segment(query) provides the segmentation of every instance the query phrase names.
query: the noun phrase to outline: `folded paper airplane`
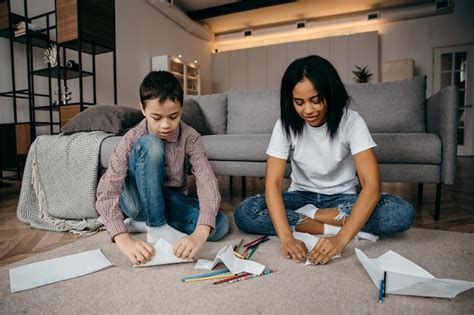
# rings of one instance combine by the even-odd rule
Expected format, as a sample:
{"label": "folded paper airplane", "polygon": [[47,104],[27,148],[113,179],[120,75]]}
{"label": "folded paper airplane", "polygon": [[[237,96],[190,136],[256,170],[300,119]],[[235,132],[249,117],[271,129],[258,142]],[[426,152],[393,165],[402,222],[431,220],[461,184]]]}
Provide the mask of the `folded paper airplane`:
{"label": "folded paper airplane", "polygon": [[248,260],[241,259],[235,256],[232,246],[228,245],[222,248],[221,248],[213,261],[201,259],[195,264],[195,269],[205,269],[212,270],[218,263],[222,262],[233,274],[237,274],[242,272],[246,272],[254,274],[259,275],[265,270],[265,266],[256,262]]}
{"label": "folded paper airplane", "polygon": [[393,251],[389,251],[377,258],[371,259],[366,256],[360,249],[356,248],[355,251],[358,258],[374,283],[379,288],[381,281],[384,277],[384,272],[386,272],[385,292],[387,294],[408,295],[443,298],[453,298],[458,294],[474,287],[474,282],[468,281],[436,278],[430,273],[413,262]]}
{"label": "folded paper airplane", "polygon": [[[320,237],[318,237],[308,233],[297,232],[293,232],[293,234],[294,238],[304,242],[306,247],[308,251],[308,253],[311,253],[313,249],[319,241]],[[308,257],[304,265],[316,265],[310,261]],[[342,255],[339,254],[332,257],[331,260],[338,258]]]}
{"label": "folded paper airplane", "polygon": [[138,265],[134,265],[134,267],[146,267],[150,266],[170,264],[190,262],[194,260],[190,259],[183,259],[176,257],[173,253],[173,245],[163,238],[161,238],[153,245],[154,249],[154,255],[151,260],[146,263]]}

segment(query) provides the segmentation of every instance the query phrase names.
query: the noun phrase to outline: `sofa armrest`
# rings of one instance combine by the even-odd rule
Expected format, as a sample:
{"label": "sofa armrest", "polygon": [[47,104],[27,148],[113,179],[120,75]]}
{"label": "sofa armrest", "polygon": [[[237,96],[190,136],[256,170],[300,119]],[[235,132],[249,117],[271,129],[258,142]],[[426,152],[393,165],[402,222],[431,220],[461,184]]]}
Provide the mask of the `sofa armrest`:
{"label": "sofa armrest", "polygon": [[458,91],[456,86],[449,86],[444,88],[440,91],[427,99],[426,107],[427,121],[427,132],[436,134],[441,138],[442,144],[442,156],[440,182],[446,184],[454,184],[457,154],[457,131],[458,121],[457,117],[458,103]]}

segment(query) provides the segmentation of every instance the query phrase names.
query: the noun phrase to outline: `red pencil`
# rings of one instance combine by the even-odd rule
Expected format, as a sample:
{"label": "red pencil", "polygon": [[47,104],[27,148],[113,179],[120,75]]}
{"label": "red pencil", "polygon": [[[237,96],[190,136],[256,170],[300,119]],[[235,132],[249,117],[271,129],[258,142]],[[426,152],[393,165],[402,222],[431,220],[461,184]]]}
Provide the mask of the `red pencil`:
{"label": "red pencil", "polygon": [[244,245],[244,247],[248,247],[261,240],[267,237],[266,235],[263,236],[258,238]]}
{"label": "red pencil", "polygon": [[213,282],[213,284],[219,284],[223,283],[236,279],[249,275],[251,274],[247,272],[243,272],[231,277],[218,280],[218,281]]}

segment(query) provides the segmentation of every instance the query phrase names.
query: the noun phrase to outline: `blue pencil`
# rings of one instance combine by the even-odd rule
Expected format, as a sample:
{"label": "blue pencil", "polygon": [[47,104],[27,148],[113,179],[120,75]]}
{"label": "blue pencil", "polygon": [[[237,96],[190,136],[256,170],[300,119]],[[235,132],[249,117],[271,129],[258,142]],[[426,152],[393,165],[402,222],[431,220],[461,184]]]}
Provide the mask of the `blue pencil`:
{"label": "blue pencil", "polygon": [[181,279],[182,283],[183,282],[190,279],[194,279],[211,276],[225,273],[229,272],[229,269],[227,268],[223,268],[225,269],[222,269],[212,272],[198,275],[186,277]]}
{"label": "blue pencil", "polygon": [[380,282],[379,293],[379,303],[381,304],[383,301],[384,284],[384,282],[383,278]]}

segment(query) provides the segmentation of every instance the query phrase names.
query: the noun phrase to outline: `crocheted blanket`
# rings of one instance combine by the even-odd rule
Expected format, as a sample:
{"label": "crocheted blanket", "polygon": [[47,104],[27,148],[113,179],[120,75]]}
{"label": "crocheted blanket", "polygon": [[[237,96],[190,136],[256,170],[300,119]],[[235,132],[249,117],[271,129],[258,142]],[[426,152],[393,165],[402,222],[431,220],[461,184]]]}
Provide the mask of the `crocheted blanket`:
{"label": "crocheted blanket", "polygon": [[87,234],[98,230],[102,225],[98,220],[98,214],[95,207],[96,191],[99,173],[99,161],[100,147],[103,140],[112,135],[99,131],[93,132],[81,132],[70,135],[48,135],[38,136],[31,146],[26,161],[17,212],[17,216],[21,222],[29,224],[34,228],[57,231],[69,231],[81,234]]}

